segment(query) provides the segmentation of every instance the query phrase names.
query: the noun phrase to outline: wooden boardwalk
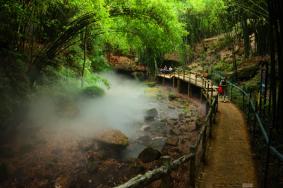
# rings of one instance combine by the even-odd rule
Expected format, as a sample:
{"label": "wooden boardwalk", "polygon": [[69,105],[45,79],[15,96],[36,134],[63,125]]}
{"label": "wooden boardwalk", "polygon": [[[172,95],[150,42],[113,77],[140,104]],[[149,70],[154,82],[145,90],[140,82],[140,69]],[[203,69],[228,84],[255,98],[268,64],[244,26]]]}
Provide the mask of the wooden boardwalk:
{"label": "wooden boardwalk", "polygon": [[158,77],[165,79],[173,79],[173,86],[174,84],[174,79],[182,80],[183,81],[193,85],[202,89],[203,95],[209,98],[213,97],[211,96],[215,96],[218,94],[217,90],[218,86],[216,85],[210,80],[196,73],[184,71],[179,71],[179,72],[164,74],[159,74]]}

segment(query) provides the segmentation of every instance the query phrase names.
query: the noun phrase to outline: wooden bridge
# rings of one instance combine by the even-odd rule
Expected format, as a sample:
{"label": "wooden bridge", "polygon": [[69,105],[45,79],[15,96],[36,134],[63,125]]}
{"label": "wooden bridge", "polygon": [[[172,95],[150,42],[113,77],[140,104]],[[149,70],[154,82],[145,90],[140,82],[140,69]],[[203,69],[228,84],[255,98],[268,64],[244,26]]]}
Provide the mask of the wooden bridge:
{"label": "wooden bridge", "polygon": [[202,97],[200,98],[205,97],[207,100],[210,99],[210,103],[212,98],[218,94],[217,91],[218,86],[217,85],[213,83],[213,81],[206,78],[200,74],[198,73],[187,71],[177,70],[176,72],[163,74],[165,73],[158,74],[158,78],[163,80],[162,81],[163,85],[167,82],[171,83],[173,88],[177,88],[178,92],[180,92],[186,94],[190,96],[196,95]]}

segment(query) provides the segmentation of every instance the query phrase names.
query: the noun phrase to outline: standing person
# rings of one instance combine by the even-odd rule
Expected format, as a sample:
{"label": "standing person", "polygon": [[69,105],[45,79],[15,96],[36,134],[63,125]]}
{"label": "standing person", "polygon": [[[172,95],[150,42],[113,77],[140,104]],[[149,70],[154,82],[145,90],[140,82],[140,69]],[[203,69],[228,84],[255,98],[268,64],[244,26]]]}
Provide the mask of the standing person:
{"label": "standing person", "polygon": [[170,71],[168,72],[171,72],[173,71],[173,69],[170,65],[168,70]]}
{"label": "standing person", "polygon": [[168,73],[168,69],[166,65],[165,65],[163,69],[163,70],[165,74]]}
{"label": "standing person", "polygon": [[223,96],[223,89],[221,85],[219,84],[218,88],[217,89],[219,95],[222,96]]}
{"label": "standing person", "polygon": [[227,92],[227,84],[226,77],[223,77],[221,81],[220,82],[220,86],[222,87],[223,99],[224,104],[226,102]]}

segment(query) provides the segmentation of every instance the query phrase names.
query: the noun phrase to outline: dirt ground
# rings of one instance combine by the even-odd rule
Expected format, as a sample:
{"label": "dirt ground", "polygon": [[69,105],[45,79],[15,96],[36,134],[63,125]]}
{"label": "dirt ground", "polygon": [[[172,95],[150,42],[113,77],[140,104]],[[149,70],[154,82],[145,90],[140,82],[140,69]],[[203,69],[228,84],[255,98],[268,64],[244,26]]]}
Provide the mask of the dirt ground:
{"label": "dirt ground", "polygon": [[245,188],[257,187],[257,180],[255,166],[252,156],[246,124],[245,120],[240,110],[235,107],[235,104],[219,102],[219,111],[216,125],[213,129],[213,134],[208,151],[208,160],[199,180],[199,188]]}

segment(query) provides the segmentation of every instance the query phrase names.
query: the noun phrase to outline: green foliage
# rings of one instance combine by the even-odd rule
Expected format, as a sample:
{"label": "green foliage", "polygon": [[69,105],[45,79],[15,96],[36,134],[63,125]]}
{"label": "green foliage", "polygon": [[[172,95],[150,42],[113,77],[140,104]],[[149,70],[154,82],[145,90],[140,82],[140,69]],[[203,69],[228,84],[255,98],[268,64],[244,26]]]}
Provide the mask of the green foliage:
{"label": "green foliage", "polygon": [[213,68],[214,68],[214,71],[227,72],[231,71],[233,67],[232,63],[228,63],[223,60],[221,60],[216,64],[215,64]]}
{"label": "green foliage", "polygon": [[218,51],[223,50],[223,49],[228,47],[232,45],[234,41],[232,40],[235,40],[231,37],[229,36],[231,35],[225,35],[224,37],[219,39],[214,47],[216,51]]}
{"label": "green foliage", "polygon": [[189,34],[187,37],[187,42],[193,43],[198,41],[206,37],[211,37],[209,36],[215,35],[223,31],[223,23],[221,19],[223,13],[225,13],[226,9],[225,5],[223,0],[188,0],[187,3],[187,7],[184,11],[184,14],[182,15],[182,19],[186,24],[186,28]]}

